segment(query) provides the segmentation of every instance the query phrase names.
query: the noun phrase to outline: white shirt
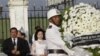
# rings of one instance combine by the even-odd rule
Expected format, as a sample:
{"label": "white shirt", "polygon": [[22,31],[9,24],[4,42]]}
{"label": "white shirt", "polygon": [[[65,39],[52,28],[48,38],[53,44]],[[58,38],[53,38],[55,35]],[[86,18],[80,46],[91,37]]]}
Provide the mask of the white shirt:
{"label": "white shirt", "polygon": [[64,45],[65,44],[61,38],[61,33],[59,32],[60,28],[55,25],[51,23],[48,25],[52,28],[48,28],[46,31],[46,38],[47,42],[48,46],[47,44],[49,50],[50,49],[62,49],[61,46],[62,45]]}
{"label": "white shirt", "polygon": [[44,55],[47,49],[46,43],[45,40],[37,40],[39,41],[35,41],[32,46],[31,54],[33,54],[34,56],[34,54],[38,56],[39,55]]}
{"label": "white shirt", "polygon": [[[17,43],[18,39],[16,37],[15,39],[15,43],[17,46]],[[12,42],[14,43],[14,38],[12,38]]]}
{"label": "white shirt", "polygon": [[50,26],[46,31],[46,35],[47,45],[48,49],[62,49],[69,54],[70,54],[74,53],[69,49],[67,48],[69,47],[66,47],[65,43],[62,39],[60,31],[59,33],[60,28],[55,25],[51,23],[49,23],[49,27]]}

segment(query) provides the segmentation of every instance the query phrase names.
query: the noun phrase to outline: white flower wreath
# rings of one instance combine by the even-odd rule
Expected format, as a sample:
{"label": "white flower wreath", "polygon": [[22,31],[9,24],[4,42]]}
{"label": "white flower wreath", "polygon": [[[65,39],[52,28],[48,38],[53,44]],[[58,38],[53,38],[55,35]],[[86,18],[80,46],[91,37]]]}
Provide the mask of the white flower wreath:
{"label": "white flower wreath", "polygon": [[[78,4],[80,5],[76,5],[73,7],[66,9],[63,16],[64,18],[64,20],[62,22],[62,27],[63,31],[62,34],[64,37],[68,37],[66,38],[68,39],[64,38],[65,39],[68,40],[66,41],[72,44],[70,41],[71,40],[74,38],[79,37],[85,35],[91,35],[100,33],[100,11],[96,9],[90,5],[82,3]],[[92,52],[92,50],[96,50],[94,49],[97,48],[98,51],[96,52],[100,54],[100,48],[99,47],[95,47],[93,48],[92,49],[93,45],[87,46],[90,47],[86,49]],[[98,55],[93,55],[96,56]]]}
{"label": "white flower wreath", "polygon": [[95,8],[87,4],[81,3],[80,4],[70,8],[70,9],[65,11],[64,15],[64,19],[62,25],[63,30],[64,28],[64,32],[63,32],[65,36],[66,33],[73,34],[76,38],[78,36],[92,34],[100,32],[100,11],[95,9]]}

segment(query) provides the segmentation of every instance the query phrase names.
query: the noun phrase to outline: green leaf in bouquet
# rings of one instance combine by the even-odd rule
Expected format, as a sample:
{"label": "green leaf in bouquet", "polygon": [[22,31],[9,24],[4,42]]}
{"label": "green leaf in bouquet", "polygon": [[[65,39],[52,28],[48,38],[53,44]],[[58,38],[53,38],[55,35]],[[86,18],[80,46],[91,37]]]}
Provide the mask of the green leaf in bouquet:
{"label": "green leaf in bouquet", "polygon": [[63,20],[68,21],[68,19],[70,19],[69,13],[70,11],[70,7],[67,7],[67,9],[66,7],[62,13],[62,15],[64,15],[67,10],[68,14],[67,12],[68,15],[68,18],[66,19],[63,17]]}
{"label": "green leaf in bouquet", "polygon": [[93,54],[93,56],[100,56],[100,52],[99,54],[100,50],[100,48],[96,47],[93,49],[91,47],[89,48],[85,48],[83,49],[87,50]]}
{"label": "green leaf in bouquet", "polygon": [[70,44],[66,41],[65,40],[65,45],[69,48],[71,48]]}

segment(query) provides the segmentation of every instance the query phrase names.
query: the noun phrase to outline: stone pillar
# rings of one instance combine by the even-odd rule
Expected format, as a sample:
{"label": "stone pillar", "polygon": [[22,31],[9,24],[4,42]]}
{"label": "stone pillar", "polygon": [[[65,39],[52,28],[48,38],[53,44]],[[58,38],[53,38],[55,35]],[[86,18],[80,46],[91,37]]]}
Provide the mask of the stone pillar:
{"label": "stone pillar", "polygon": [[25,32],[28,38],[28,0],[9,0],[8,4],[9,8],[9,9],[10,23],[11,27],[16,27],[18,30],[23,29],[23,32]]}

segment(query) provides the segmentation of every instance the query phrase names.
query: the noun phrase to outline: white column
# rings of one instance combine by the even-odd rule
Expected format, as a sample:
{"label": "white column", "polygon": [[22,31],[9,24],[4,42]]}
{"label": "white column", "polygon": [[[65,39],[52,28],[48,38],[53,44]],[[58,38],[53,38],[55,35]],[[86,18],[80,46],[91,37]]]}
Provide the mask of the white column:
{"label": "white column", "polygon": [[28,37],[28,7],[27,3],[29,3],[27,1],[19,0],[12,0],[10,1],[9,2],[9,9],[10,23],[11,27],[16,27],[19,31],[22,27],[24,31],[27,35]]}

